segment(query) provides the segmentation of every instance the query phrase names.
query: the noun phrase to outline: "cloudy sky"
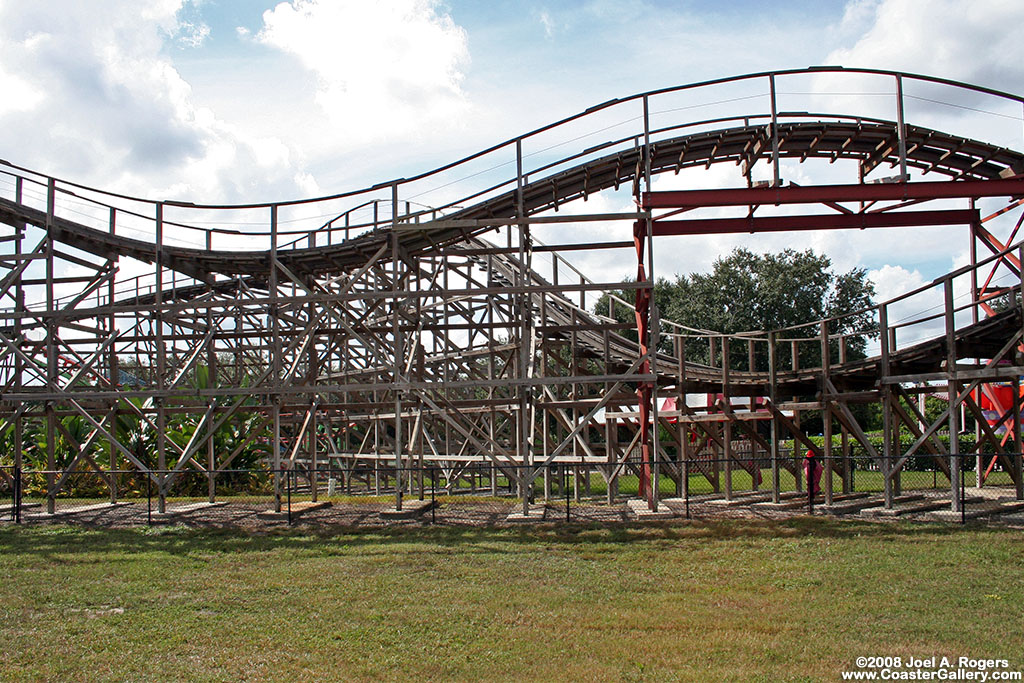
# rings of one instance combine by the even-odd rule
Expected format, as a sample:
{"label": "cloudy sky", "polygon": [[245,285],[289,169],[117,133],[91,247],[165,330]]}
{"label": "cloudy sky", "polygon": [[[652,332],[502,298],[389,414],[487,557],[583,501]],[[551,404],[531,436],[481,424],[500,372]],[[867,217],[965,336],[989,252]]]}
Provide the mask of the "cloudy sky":
{"label": "cloudy sky", "polygon": [[[1024,45],[1011,29],[1024,21],[1024,4],[1016,0],[822,0],[767,3],[753,0],[527,0],[523,2],[460,0],[293,0],[284,3],[259,0],[0,0],[0,158],[85,184],[152,198],[224,203],[287,199],[339,192],[417,173],[601,102],[645,90],[748,72],[826,64],[874,67],[938,75],[1024,94]],[[886,238],[840,233],[769,237],[749,242],[757,250],[809,245],[830,254],[838,268],[868,267],[883,297],[929,279],[966,258],[966,234],[936,240],[908,230]],[[1024,146],[1019,113],[985,113],[989,104],[970,102],[932,117],[956,133],[994,137],[1002,144]],[[692,238],[660,247],[656,266],[660,275],[706,269],[718,253],[750,240],[741,236],[724,240]],[[619,277],[630,271],[628,254],[581,257],[584,266]],[[704,177],[672,181],[690,187],[740,183],[715,169]],[[595,198],[585,211],[620,208],[622,198]],[[814,169],[783,169],[792,179],[813,182]]]}

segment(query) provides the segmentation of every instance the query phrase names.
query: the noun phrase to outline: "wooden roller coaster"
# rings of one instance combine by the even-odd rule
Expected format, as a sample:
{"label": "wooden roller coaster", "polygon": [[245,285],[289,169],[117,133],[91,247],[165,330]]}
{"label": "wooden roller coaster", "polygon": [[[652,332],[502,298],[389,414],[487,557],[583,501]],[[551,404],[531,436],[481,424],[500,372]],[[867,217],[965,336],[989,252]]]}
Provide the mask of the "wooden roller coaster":
{"label": "wooden roller coaster", "polygon": [[[645,504],[657,510],[660,479],[685,480],[696,443],[708,444],[729,468],[750,468],[735,452],[739,442],[771,459],[771,497],[779,502],[781,472],[800,473],[779,448],[785,439],[822,456],[826,499],[849,486],[845,461],[834,453],[833,433],[863,445],[884,475],[886,506],[899,495],[902,466],[911,456],[933,456],[958,491],[962,467],[961,441],[937,436],[962,432],[962,411],[978,417],[974,450],[1002,463],[1022,500],[1019,389],[995,420],[982,420],[979,396],[993,382],[1020,384],[1022,343],[1021,246],[997,239],[989,222],[1012,221],[1024,200],[1024,153],[905,122],[906,85],[986,98],[1020,115],[1022,97],[937,78],[881,71],[816,68],[757,74],[655,91],[613,100],[422,175],[318,199],[232,206],[149,200],[92,189],[3,162],[0,168],[0,251],[0,417],[13,433],[11,463],[22,466],[25,424],[40,424],[50,507],[73,471],[134,469],[152,480],[161,504],[180,472],[211,474],[230,469],[245,444],[264,439],[269,469],[298,471],[317,496],[325,466],[391,472],[396,507],[417,483],[401,476],[408,465],[429,462],[454,472],[467,463],[484,463],[512,479],[527,515],[537,480],[551,463],[582,465],[604,477],[610,500],[623,473],[639,474]],[[662,320],[651,299],[658,236],[798,230],[868,229],[919,226],[925,239],[947,239],[952,226],[964,226],[971,263],[909,294],[867,310],[875,324],[856,335],[877,341],[871,357],[851,359],[835,321],[813,321],[797,328],[724,335]],[[891,83],[895,120],[846,114],[780,111],[778,81],[826,77],[872,77]],[[724,88],[753,88],[767,109],[680,122],[677,101]],[[654,191],[652,177],[718,164],[739,166],[747,186],[712,190]],[[570,263],[574,252],[627,249],[636,253],[636,280],[593,281]],[[804,185],[783,182],[781,164],[791,160],[856,169],[852,183]],[[635,291],[636,325],[624,325],[591,305],[601,293]],[[634,205],[620,212],[569,213],[565,210],[601,192],[629,193]],[[872,445],[853,408],[862,403],[880,404],[886,424],[882,449]],[[243,414],[255,418],[248,440],[229,452],[217,447],[217,431]],[[931,292],[942,305],[905,321],[890,318],[902,301]],[[149,459],[120,437],[116,425],[126,415],[137,422],[155,457]],[[950,405],[937,420],[927,421],[912,396],[947,393]],[[824,441],[803,432],[801,414],[821,413]],[[574,240],[582,223],[609,226],[605,240]],[[617,139],[585,147],[579,141],[613,127],[627,130]],[[186,442],[167,438],[169,419],[192,424]],[[695,341],[708,346],[708,363],[687,361],[684,350]],[[68,415],[85,421],[85,434],[71,435],[62,423]],[[554,245],[541,244],[534,232],[562,226]],[[732,478],[698,468],[732,496]],[[817,349],[817,367],[802,366],[803,349]],[[771,180],[755,182],[756,165],[771,169]],[[111,500],[118,497],[114,478],[107,479]],[[898,175],[875,182],[884,167]],[[766,348],[767,368],[753,359]],[[1001,203],[983,213],[980,201]]]}

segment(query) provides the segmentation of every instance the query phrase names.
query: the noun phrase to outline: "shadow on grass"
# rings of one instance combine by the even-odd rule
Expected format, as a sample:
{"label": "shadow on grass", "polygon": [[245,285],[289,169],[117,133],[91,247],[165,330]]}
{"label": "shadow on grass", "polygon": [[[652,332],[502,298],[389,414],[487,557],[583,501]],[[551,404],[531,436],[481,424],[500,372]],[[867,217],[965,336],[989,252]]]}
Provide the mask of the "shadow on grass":
{"label": "shadow on grass", "polygon": [[298,527],[256,531],[165,526],[121,529],[88,528],[77,525],[55,525],[20,527],[8,524],[0,528],[0,554],[60,555],[65,560],[77,554],[117,552],[126,553],[158,552],[181,555],[208,552],[232,553],[236,552],[255,553],[280,550],[306,550],[321,553],[361,548],[366,551],[403,545],[426,552],[456,548],[461,552],[515,552],[515,546],[529,547],[533,545],[558,546],[622,545],[639,543],[662,544],[804,537],[838,539],[904,540],[962,534],[967,537],[983,534],[1020,534],[1018,530],[997,527],[851,521],[819,517],[794,517],[783,520],[738,519],[684,522],[601,524],[543,524],[512,528],[429,525],[398,525],[384,528]]}

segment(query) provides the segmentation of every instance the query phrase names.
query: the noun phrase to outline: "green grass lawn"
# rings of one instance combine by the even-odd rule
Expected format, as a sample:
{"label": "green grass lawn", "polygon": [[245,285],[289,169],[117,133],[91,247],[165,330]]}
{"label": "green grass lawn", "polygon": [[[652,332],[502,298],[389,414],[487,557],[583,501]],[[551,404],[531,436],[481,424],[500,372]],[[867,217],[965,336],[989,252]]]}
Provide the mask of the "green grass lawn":
{"label": "green grass lawn", "polygon": [[298,530],[262,535],[185,529],[95,530],[61,526],[0,528],[0,680],[598,680],[834,680],[861,655],[1006,657],[1018,670],[1024,663],[1024,531],[1009,529],[886,524],[796,518],[783,522],[736,521],[604,528],[573,527],[498,529],[418,527],[318,535]]}

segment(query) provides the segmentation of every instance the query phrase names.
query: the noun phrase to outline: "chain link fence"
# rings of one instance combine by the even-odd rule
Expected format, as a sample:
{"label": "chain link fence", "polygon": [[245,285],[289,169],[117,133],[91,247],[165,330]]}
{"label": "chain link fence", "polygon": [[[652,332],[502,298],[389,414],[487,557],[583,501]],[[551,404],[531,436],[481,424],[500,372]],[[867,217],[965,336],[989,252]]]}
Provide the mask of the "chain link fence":
{"label": "chain link fence", "polygon": [[381,461],[315,469],[242,469],[207,472],[198,470],[69,472],[0,468],[0,523],[32,524],[58,522],[117,527],[165,524],[253,528],[277,525],[370,526],[417,523],[493,526],[535,522],[600,524],[676,518],[779,517],[808,514],[877,519],[904,519],[960,522],[982,517],[1024,523],[1024,496],[1014,470],[1014,454],[988,466],[981,487],[976,486],[978,469],[973,455],[959,458],[960,476],[950,469],[950,456],[887,461],[873,458],[755,457],[739,452],[730,458],[712,457],[642,463],[559,462],[534,465],[482,462],[444,462],[398,467]]}

